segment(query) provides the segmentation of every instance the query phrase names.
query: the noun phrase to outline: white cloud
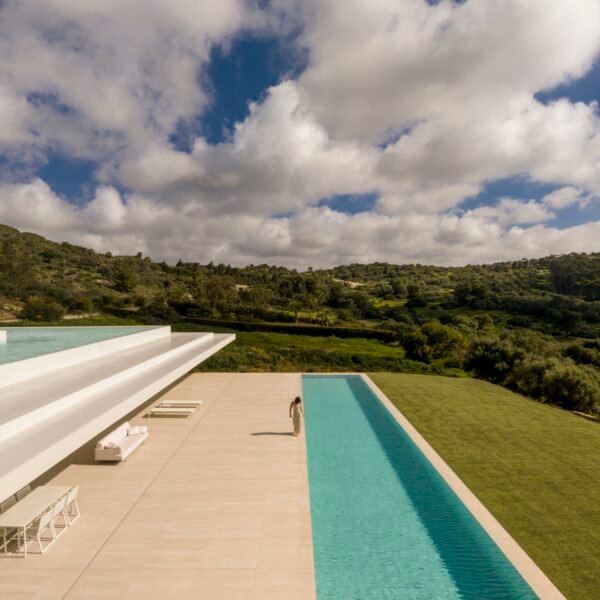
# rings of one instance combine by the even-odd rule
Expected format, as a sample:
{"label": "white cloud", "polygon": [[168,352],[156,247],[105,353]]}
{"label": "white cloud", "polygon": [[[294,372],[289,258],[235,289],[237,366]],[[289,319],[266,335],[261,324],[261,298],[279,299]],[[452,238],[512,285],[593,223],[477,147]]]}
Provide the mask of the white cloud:
{"label": "white cloud", "polygon": [[[198,113],[208,102],[207,94],[198,84],[199,70],[208,59],[211,45],[225,40],[243,26],[250,25],[254,19],[242,0],[222,0],[218,3],[200,3],[193,0],[131,0],[127,2],[116,0],[44,0],[7,0],[0,5],[0,79],[9,89],[12,112],[13,142],[18,141],[19,136],[29,143],[43,147],[52,146],[78,156],[89,156],[102,159],[121,151],[137,152],[142,144],[168,136],[178,121]],[[17,152],[21,149],[9,146],[8,151]]]}
{"label": "white cloud", "polygon": [[503,198],[494,206],[482,206],[473,210],[468,213],[472,216],[492,220],[504,225],[531,224],[545,222],[553,219],[557,216],[542,204],[533,200],[526,201],[512,198]]}
{"label": "white cloud", "polygon": [[[140,251],[157,259],[229,262],[240,265],[251,263],[283,263],[300,268],[308,266],[330,266],[347,262],[375,261],[436,263],[444,265],[489,262],[496,260],[600,249],[594,241],[600,239],[600,223],[591,223],[562,230],[542,225],[529,227],[505,226],[512,219],[496,218],[473,211],[462,216],[450,214],[389,216],[372,213],[345,215],[325,207],[304,209],[291,218],[273,218],[240,214],[209,215],[199,203],[176,207],[136,194],[123,199],[114,188],[104,187],[86,207],[79,208],[58,197],[40,179],[28,184],[4,184],[0,186],[0,220],[59,241],[65,240],[103,251],[130,254]],[[515,204],[506,214],[531,211],[529,204],[510,200]],[[532,217],[521,217],[514,221],[532,221]]]}
{"label": "white cloud", "polygon": [[581,191],[577,188],[568,186],[556,190],[544,196],[542,202],[544,204],[552,209],[556,209],[558,210],[566,208],[574,204],[580,204],[585,201]]}
{"label": "white cloud", "polygon": [[312,0],[305,37],[310,53],[310,65],[301,80],[321,121],[337,135],[374,139],[414,122],[446,116],[470,114],[475,119],[484,111],[488,116],[520,95],[533,93],[579,76],[590,67],[600,47],[600,6],[596,0],[556,0],[549,4],[546,0],[483,0],[454,4],[447,0],[433,6],[422,0],[378,0],[371,2],[357,0],[329,3]]}
{"label": "white cloud", "polygon": [[[87,0],[7,0],[0,5],[0,150],[15,159],[35,161],[49,149],[99,161],[99,188],[86,207],[75,207],[59,197],[42,180],[0,184],[0,222],[106,251],[150,253],[156,259],[282,263],[300,267],[378,260],[459,264],[581,250],[599,250],[599,223],[559,229],[554,211],[585,203],[600,193],[600,117],[597,104],[573,103],[564,99],[546,105],[535,99],[535,93],[583,75],[600,51],[600,6],[597,0],[479,0],[458,4],[445,0],[433,7],[423,0],[387,0],[332,2],[273,0],[267,14],[240,0],[206,3],[189,0]],[[174,148],[169,139],[179,121],[200,115],[211,99],[198,77],[214,43],[223,44],[243,28],[293,27],[301,24],[301,42],[308,51],[308,69],[295,81],[284,81],[268,90],[222,144],[210,145],[199,136],[189,153]],[[562,187],[538,201],[504,197],[494,205],[460,213],[460,204],[492,181],[514,175]],[[373,192],[380,196],[374,211],[349,216],[316,205],[322,197]],[[114,183],[132,190],[122,197]]]}

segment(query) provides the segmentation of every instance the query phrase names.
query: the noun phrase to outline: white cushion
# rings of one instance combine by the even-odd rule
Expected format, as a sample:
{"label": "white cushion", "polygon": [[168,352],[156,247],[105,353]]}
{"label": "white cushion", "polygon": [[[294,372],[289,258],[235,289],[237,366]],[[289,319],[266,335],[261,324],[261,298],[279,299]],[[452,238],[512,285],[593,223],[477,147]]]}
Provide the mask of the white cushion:
{"label": "white cushion", "polygon": [[146,434],[148,430],[147,426],[134,426],[130,427],[127,433],[128,436],[139,435]]}

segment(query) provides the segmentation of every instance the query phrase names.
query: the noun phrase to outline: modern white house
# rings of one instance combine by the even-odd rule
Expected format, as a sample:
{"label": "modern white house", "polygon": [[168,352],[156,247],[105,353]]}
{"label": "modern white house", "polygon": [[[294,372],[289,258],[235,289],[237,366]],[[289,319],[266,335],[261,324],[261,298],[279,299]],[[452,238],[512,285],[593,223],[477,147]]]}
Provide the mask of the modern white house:
{"label": "modern white house", "polygon": [[192,333],[172,333],[170,326],[154,327],[97,327],[5,328],[0,331],[0,502],[47,471],[74,451],[163,390],[219,350],[236,339],[234,334]]}

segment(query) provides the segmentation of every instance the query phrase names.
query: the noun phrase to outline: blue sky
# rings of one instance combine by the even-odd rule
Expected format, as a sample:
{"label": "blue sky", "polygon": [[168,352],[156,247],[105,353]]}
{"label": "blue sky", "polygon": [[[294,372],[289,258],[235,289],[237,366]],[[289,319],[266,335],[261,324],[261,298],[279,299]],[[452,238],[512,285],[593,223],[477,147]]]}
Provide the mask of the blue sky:
{"label": "blue sky", "polygon": [[[385,1],[374,7],[358,1],[326,8],[318,2],[260,3],[232,0],[210,7],[186,0],[159,11],[138,0],[138,12],[96,1],[70,9],[54,0],[41,7],[31,0],[0,5],[0,39],[6,39],[0,107],[0,220],[50,237],[88,244],[98,249],[128,252],[139,248],[158,259],[224,260],[238,263],[268,261],[297,265],[360,260],[416,261],[455,264],[553,252],[594,250],[600,216],[600,110],[600,29],[593,15],[600,11],[595,0],[545,2],[513,0],[502,3]],[[511,53],[504,52],[507,36],[511,37]],[[354,244],[343,236],[353,230]]]}
{"label": "blue sky", "polygon": [[[248,116],[250,103],[262,100],[268,89],[285,78],[298,77],[306,65],[306,57],[300,53],[291,51],[289,39],[282,40],[275,37],[255,37],[244,35],[237,38],[229,48],[215,47],[211,53],[210,62],[197,77],[205,81],[213,97],[208,110],[181,124],[171,137],[171,141],[178,149],[189,151],[191,141],[200,134],[211,144],[218,144],[229,138],[236,123],[243,121]],[[97,165],[92,161],[75,159],[56,153],[50,153],[46,158],[47,162],[37,169],[36,174],[47,182],[62,196],[72,202],[79,203],[92,196],[94,185],[94,172]],[[558,184],[531,181],[526,175],[496,180],[487,184],[479,195],[465,199],[461,207],[466,209],[495,204],[500,198],[509,197],[537,200],[562,186]],[[538,100],[546,104],[564,97],[573,102],[600,102],[600,61],[596,61],[594,67],[582,78],[535,95]],[[322,198],[318,203],[349,215],[372,210],[378,197],[376,192],[362,194],[343,194]],[[600,206],[586,210],[572,209],[560,211],[556,225],[563,227],[600,218]]]}

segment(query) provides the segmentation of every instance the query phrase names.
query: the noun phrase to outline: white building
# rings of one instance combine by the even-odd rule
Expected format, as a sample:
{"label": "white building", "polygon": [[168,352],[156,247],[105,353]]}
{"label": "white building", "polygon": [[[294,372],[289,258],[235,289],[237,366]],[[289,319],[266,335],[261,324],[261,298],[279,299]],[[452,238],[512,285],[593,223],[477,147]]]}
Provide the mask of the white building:
{"label": "white building", "polygon": [[152,398],[206,359],[235,339],[234,334],[192,333],[172,333],[170,326],[162,327],[91,327],[5,328],[6,335],[0,336],[0,501],[35,479],[123,417]]}

